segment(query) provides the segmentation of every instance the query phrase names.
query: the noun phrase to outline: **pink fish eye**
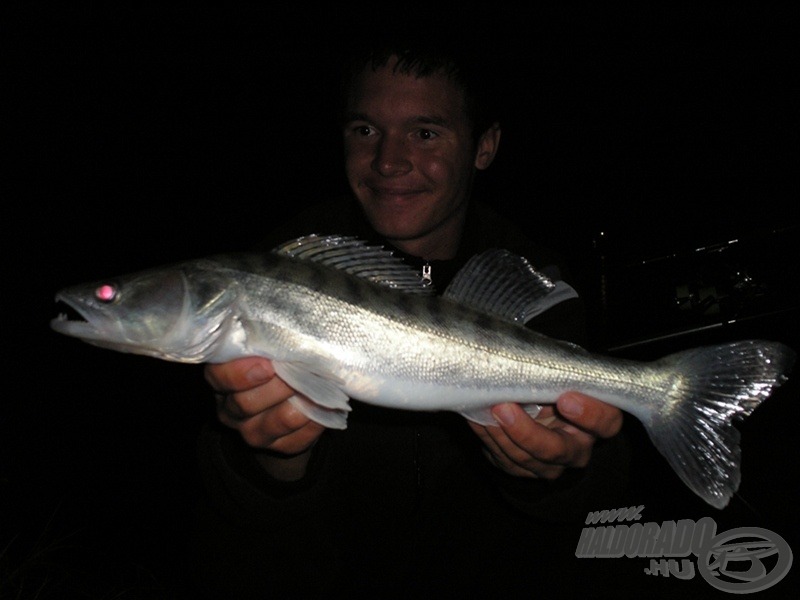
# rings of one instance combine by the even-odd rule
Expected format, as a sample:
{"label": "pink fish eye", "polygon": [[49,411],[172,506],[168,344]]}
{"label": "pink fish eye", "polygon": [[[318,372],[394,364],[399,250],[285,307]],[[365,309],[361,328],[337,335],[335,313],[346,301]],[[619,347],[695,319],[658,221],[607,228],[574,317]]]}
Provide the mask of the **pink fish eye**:
{"label": "pink fish eye", "polygon": [[107,284],[98,287],[95,291],[95,295],[97,299],[103,302],[110,302],[114,300],[117,294],[117,290],[114,286]]}

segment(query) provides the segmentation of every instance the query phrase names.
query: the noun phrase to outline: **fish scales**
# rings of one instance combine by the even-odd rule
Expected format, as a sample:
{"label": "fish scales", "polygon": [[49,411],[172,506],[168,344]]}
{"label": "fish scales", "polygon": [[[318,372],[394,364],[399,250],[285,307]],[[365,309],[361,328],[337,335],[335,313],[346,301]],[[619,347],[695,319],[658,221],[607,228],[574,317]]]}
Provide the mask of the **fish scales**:
{"label": "fish scales", "polygon": [[[432,303],[423,297],[400,295],[312,264],[279,273],[278,278],[286,285],[279,290],[262,284],[262,278],[251,278],[237,273],[236,280],[243,281],[253,298],[250,318],[257,322],[264,317],[256,312],[258,306],[268,306],[271,312],[285,315],[278,325],[295,339],[274,352],[270,357],[280,360],[292,360],[300,353],[313,352],[314,363],[330,356],[336,356],[338,365],[332,374],[345,381],[345,392],[359,393],[358,386],[347,385],[354,376],[362,384],[367,376],[373,379],[375,394],[360,395],[360,400],[371,400],[386,392],[384,387],[400,380],[416,381],[431,390],[416,390],[393,397],[401,406],[425,409],[431,394],[453,398],[453,406],[468,407],[473,402],[484,403],[488,393],[497,403],[504,399],[525,401],[552,400],[562,386],[568,383],[566,375],[583,366],[577,363],[564,369],[557,361],[542,361],[547,355],[531,354],[532,343],[548,343],[547,339],[530,331],[466,309],[450,302]],[[552,390],[545,394],[523,382],[536,380],[555,381]],[[473,401],[469,399],[473,393],[479,394]],[[466,388],[472,392],[456,394]],[[554,352],[561,346],[554,344]]]}

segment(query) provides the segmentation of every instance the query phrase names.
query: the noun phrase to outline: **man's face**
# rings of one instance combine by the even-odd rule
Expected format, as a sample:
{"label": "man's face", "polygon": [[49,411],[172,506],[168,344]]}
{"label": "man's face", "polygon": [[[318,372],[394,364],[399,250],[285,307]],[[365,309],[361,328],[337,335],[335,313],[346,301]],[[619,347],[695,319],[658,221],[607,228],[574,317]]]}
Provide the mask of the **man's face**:
{"label": "man's face", "polygon": [[389,66],[373,71],[368,67],[357,81],[349,97],[344,135],[347,178],[370,223],[377,232],[401,249],[429,258],[449,258],[453,246],[458,244],[465,210],[476,166],[476,150],[465,111],[463,96],[459,88],[442,75],[420,78],[391,71],[391,61]]}

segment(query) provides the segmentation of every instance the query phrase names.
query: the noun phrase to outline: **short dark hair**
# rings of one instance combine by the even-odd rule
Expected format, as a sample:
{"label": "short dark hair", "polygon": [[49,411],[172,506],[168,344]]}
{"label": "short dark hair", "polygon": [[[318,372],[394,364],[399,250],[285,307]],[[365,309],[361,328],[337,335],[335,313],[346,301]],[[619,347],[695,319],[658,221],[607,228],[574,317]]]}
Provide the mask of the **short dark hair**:
{"label": "short dark hair", "polygon": [[367,39],[351,45],[345,61],[340,93],[343,110],[355,81],[365,68],[376,70],[386,66],[393,57],[398,57],[393,72],[416,76],[420,78],[441,73],[463,91],[468,120],[471,126],[473,138],[477,142],[481,135],[495,123],[501,120],[499,80],[486,57],[475,54],[461,44],[452,43],[448,38],[439,36],[433,39],[404,35],[400,37],[385,36],[379,39]]}

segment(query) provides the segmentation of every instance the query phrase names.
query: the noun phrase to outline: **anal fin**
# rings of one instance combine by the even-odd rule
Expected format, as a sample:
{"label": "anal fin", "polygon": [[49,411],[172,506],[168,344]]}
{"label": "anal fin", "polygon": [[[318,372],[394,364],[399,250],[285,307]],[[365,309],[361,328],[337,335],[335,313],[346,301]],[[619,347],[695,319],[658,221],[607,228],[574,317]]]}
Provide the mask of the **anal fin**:
{"label": "anal fin", "polygon": [[[461,411],[460,414],[469,420],[484,426],[497,426],[498,422],[493,416],[491,412],[491,406],[467,411]],[[525,412],[533,418],[536,418],[541,410],[541,406],[537,404],[522,404],[521,406]]]}

